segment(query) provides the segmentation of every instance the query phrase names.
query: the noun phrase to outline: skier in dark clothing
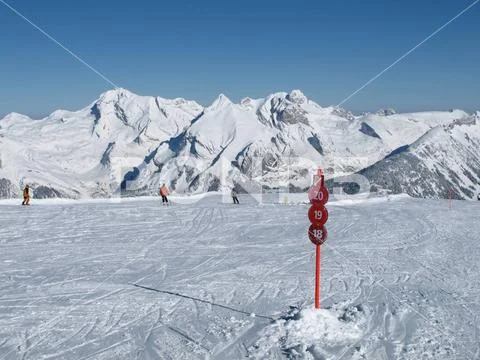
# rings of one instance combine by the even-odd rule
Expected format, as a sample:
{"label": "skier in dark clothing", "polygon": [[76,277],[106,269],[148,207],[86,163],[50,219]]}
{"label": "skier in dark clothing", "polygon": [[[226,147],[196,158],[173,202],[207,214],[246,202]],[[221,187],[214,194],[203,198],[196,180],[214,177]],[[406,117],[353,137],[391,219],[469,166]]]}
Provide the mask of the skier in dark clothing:
{"label": "skier in dark clothing", "polygon": [[26,185],[23,191],[23,200],[22,205],[29,205],[30,198],[29,189],[29,185]]}
{"label": "skier in dark clothing", "polygon": [[238,196],[237,191],[233,188],[231,192],[231,194],[233,201],[234,204],[239,204]]}

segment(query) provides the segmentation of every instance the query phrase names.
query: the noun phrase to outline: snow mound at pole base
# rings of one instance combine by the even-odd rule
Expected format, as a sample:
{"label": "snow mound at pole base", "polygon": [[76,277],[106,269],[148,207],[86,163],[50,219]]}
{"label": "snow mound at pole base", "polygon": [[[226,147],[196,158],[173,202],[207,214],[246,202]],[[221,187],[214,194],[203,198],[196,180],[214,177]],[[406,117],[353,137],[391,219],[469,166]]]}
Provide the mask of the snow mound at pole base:
{"label": "snow mound at pole base", "polygon": [[347,306],[338,305],[329,309],[314,309],[313,304],[303,309],[293,308],[288,314],[263,330],[259,339],[249,350],[254,358],[268,358],[275,357],[280,354],[295,359],[328,359],[354,348],[357,342],[362,339],[368,328],[369,311],[363,305]]}

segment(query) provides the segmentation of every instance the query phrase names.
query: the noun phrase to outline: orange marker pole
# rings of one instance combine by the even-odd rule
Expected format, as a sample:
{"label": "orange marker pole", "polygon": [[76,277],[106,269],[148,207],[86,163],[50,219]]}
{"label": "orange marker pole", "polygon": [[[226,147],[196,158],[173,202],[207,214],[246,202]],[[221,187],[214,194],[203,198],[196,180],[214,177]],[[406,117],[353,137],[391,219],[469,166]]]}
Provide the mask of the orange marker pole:
{"label": "orange marker pole", "polygon": [[318,309],[320,308],[320,277],[321,253],[320,249],[321,245],[316,245],[316,262],[315,283],[315,308]]}

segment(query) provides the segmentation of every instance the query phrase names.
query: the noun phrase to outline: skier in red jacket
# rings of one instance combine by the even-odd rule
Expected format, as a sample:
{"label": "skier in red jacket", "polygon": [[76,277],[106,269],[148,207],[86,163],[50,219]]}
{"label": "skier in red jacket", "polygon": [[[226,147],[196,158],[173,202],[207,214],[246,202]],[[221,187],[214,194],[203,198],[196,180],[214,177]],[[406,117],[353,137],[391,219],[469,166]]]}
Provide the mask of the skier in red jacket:
{"label": "skier in red jacket", "polygon": [[164,182],[160,189],[160,195],[162,198],[162,204],[167,205],[168,205],[168,200],[167,195],[169,195],[169,191]]}

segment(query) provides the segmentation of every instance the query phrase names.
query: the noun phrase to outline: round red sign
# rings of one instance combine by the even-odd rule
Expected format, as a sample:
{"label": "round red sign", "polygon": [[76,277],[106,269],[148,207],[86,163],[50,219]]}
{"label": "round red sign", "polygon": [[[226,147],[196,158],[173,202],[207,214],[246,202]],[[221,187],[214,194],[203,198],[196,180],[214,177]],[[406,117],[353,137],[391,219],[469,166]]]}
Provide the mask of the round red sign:
{"label": "round red sign", "polygon": [[308,217],[311,223],[318,226],[322,226],[327,222],[328,218],[328,212],[326,208],[322,205],[314,202],[311,206],[308,212]]}
{"label": "round red sign", "polygon": [[329,193],[327,188],[325,187],[319,187],[315,186],[309,191],[308,196],[311,203],[317,203],[323,205],[324,205],[328,202],[329,198]]}
{"label": "round red sign", "polygon": [[328,234],[325,226],[321,226],[313,225],[313,224],[309,227],[308,231],[308,235],[311,242],[316,245],[321,245],[326,241],[327,237]]}

